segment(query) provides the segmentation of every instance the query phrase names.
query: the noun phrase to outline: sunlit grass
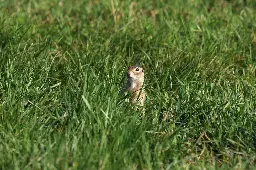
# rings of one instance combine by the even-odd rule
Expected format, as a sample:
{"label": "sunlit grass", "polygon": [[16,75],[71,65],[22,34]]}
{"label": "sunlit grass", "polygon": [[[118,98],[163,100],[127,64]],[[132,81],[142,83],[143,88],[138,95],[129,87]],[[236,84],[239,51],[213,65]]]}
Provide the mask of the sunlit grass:
{"label": "sunlit grass", "polygon": [[[206,2],[199,0],[191,1],[132,1],[128,0],[124,2],[112,0],[94,1],[22,1],[15,0],[1,2],[0,7],[0,151],[0,169],[204,169],[255,169],[256,133],[256,92],[255,85],[256,29],[255,4],[254,0],[240,1],[218,1]],[[145,70],[147,98],[144,117],[118,96],[119,91],[123,83],[123,77],[128,65],[140,64]],[[162,114],[168,112],[168,120],[162,120]]]}

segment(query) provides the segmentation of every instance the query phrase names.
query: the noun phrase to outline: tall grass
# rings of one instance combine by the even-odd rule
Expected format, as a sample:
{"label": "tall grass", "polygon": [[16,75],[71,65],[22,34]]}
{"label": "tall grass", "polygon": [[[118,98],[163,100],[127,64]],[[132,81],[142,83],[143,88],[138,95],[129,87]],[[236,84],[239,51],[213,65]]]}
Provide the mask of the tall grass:
{"label": "tall grass", "polygon": [[[232,169],[254,169],[256,148],[256,91],[255,87],[256,49],[256,4],[254,0],[240,1],[227,1],[223,0],[206,2],[201,0],[173,1],[118,1],[114,0],[37,1],[2,1],[0,5],[0,155],[0,169]],[[123,84],[123,77],[128,65],[139,64],[145,68],[147,98],[145,116],[130,107],[118,94]],[[167,112],[169,116],[167,120],[162,119],[162,114]]]}

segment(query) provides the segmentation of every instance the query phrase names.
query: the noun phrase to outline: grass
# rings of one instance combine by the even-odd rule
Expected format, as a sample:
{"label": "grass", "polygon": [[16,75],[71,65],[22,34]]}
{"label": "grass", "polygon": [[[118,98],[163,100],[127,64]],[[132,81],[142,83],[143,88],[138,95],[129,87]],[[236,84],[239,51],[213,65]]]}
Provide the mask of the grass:
{"label": "grass", "polygon": [[[256,155],[256,89],[255,85],[256,61],[256,4],[253,0],[219,1],[188,0],[180,1],[135,1],[127,0],[123,2],[115,0],[61,1],[37,1],[13,0],[11,1],[2,1],[0,5],[0,159],[0,169],[255,169]],[[123,75],[128,66],[138,64],[144,67],[146,79],[146,89],[148,96],[144,118],[117,96],[122,84]],[[160,118],[163,111],[167,111],[172,115],[166,122]]]}

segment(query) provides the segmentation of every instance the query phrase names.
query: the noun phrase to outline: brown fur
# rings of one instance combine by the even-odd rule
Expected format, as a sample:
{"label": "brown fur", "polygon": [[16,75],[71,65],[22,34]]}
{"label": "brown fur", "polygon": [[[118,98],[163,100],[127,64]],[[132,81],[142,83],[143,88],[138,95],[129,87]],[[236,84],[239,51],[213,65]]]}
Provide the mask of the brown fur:
{"label": "brown fur", "polygon": [[143,106],[146,98],[146,94],[144,88],[143,90],[144,78],[144,72],[143,68],[134,66],[130,66],[128,69],[127,74],[127,81],[125,89],[125,91],[131,94],[130,101],[132,104],[136,104],[140,106]]}

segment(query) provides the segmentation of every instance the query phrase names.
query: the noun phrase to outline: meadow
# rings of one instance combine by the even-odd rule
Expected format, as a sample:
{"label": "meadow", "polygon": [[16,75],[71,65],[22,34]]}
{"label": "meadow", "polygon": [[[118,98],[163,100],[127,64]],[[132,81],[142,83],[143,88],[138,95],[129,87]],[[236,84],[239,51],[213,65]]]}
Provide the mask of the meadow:
{"label": "meadow", "polygon": [[[256,0],[213,0],[209,1],[199,0],[145,0],[137,1],[127,0],[123,1],[113,0],[74,0],[70,1],[52,0],[39,1],[19,0],[0,0],[0,169],[100,169],[148,169],[256,169],[256,163],[256,14]],[[144,117],[119,95],[119,91],[123,84],[125,73],[129,65],[141,65],[145,70],[145,89],[147,93]],[[169,116],[167,120],[162,119],[163,112],[167,112]]]}

